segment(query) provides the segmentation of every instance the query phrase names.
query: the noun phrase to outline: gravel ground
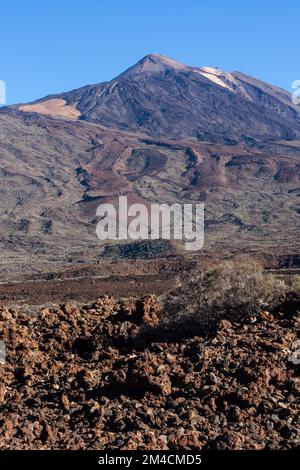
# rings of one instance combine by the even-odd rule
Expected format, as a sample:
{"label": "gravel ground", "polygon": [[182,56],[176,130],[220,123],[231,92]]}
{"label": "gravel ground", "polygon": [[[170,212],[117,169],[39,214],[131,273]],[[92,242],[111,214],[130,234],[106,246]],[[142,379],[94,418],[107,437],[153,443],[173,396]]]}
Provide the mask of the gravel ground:
{"label": "gravel ground", "polygon": [[6,360],[0,367],[0,449],[261,449],[288,449],[300,447],[299,391],[300,387],[298,351],[300,318],[299,301],[283,305],[276,313],[262,312],[249,323],[240,324],[222,320],[214,334],[164,342],[151,333],[157,326],[161,314],[155,297],[148,296],[136,301],[118,302],[108,297],[102,297],[94,303],[79,308],[71,302],[60,307],[44,308],[37,313],[4,306],[0,308],[0,338],[5,344]]}

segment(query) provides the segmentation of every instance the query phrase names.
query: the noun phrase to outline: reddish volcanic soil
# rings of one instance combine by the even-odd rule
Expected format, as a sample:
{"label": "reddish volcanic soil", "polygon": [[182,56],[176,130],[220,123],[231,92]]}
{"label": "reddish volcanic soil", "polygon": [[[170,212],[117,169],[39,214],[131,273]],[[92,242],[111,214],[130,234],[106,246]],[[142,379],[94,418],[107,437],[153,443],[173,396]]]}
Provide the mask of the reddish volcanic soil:
{"label": "reddish volcanic soil", "polygon": [[49,280],[8,283],[0,284],[0,302],[24,304],[29,304],[42,305],[49,302],[59,303],[71,300],[85,302],[97,295],[115,295],[119,297],[138,296],[149,294],[155,294],[159,295],[169,290],[174,284],[174,274],[165,274],[163,275],[123,276],[113,276],[106,278],[90,277],[67,279]]}

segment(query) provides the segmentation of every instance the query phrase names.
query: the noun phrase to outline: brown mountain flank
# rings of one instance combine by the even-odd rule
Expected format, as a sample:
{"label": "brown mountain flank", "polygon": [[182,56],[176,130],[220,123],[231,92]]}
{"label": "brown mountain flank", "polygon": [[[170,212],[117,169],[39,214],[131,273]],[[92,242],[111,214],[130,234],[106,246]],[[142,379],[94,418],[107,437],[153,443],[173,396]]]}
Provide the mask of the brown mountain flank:
{"label": "brown mountain flank", "polygon": [[100,266],[108,260],[148,259],[178,256],[189,257],[178,242],[160,241],[156,243],[149,241],[117,243],[102,243],[97,238],[95,232],[97,222],[96,209],[101,202],[117,203],[118,195],[127,195],[130,202],[157,203],[205,203],[205,242],[203,251],[194,254],[195,258],[215,257],[216,252],[224,257],[241,253],[256,254],[260,259],[278,260],[278,265],[299,266],[300,123],[299,108],[293,104],[290,93],[238,72],[227,73],[212,67],[190,67],[153,53],[111,81],[89,86],[58,95],[49,96],[27,105],[7,107],[0,110],[0,172],[1,178],[0,221],[1,279],[6,281],[57,273],[77,265]]}

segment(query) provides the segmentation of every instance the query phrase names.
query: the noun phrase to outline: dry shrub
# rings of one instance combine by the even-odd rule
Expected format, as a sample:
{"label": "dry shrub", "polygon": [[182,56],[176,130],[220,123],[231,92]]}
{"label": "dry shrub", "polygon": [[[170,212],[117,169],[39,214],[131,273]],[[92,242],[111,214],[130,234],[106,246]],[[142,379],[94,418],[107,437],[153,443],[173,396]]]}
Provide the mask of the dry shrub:
{"label": "dry shrub", "polygon": [[300,294],[300,275],[295,275],[292,280],[292,288],[294,292],[295,290],[295,293]]}
{"label": "dry shrub", "polygon": [[287,288],[284,282],[269,274],[264,274],[262,267],[257,262],[247,261],[234,262],[230,261],[221,264],[205,272],[196,274],[186,282],[179,285],[167,297],[164,302],[164,308],[166,315],[163,322],[174,328],[181,326],[182,330],[194,331],[214,325],[222,318],[238,321],[248,319],[264,309],[269,309],[277,305],[286,292]]}

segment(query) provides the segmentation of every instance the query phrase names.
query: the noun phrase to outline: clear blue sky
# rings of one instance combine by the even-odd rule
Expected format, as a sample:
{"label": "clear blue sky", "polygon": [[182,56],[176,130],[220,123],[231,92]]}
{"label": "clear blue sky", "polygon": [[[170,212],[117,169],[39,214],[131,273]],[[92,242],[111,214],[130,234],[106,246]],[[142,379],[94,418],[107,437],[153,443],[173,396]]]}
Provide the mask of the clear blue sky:
{"label": "clear blue sky", "polygon": [[206,65],[217,66],[227,71],[240,70],[290,90],[292,81],[300,78],[300,62],[299,58],[300,40],[300,0],[238,0],[81,0],[0,0],[0,80],[7,82],[7,104],[29,101],[50,93],[65,91],[90,83],[96,83],[110,79],[139,60],[143,56],[152,52],[164,54],[189,65],[202,66]]}

